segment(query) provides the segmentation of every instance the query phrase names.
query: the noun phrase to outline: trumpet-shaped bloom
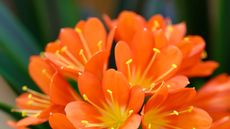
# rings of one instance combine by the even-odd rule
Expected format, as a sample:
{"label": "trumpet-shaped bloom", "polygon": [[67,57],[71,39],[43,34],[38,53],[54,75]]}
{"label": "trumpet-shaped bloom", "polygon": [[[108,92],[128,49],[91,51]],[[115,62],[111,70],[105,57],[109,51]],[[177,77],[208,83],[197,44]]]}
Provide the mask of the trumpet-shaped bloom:
{"label": "trumpet-shaped bloom", "polygon": [[22,114],[25,118],[17,122],[16,126],[19,127],[25,127],[32,124],[32,125],[41,123],[47,121],[50,115],[50,113],[61,112],[59,113],[64,113],[64,108],[66,104],[72,101],[80,100],[79,96],[78,96],[68,83],[66,82],[62,76],[57,73],[57,71],[42,58],[37,56],[33,56],[30,61],[29,68],[29,72],[32,78],[39,87],[43,92],[43,93],[38,92],[34,90],[30,89],[26,86],[25,87],[24,85],[22,89],[27,92],[19,96],[16,100],[16,102],[18,109],[12,109],[12,111],[21,112]]}
{"label": "trumpet-shaped bloom", "polygon": [[203,110],[193,106],[194,105],[190,105],[190,101],[195,97],[196,93],[194,89],[190,88],[184,88],[176,90],[173,91],[168,93],[168,91],[167,87],[163,85],[156,92],[148,101],[145,106],[142,113],[143,114],[142,121],[143,129],[197,129],[209,129],[211,125],[212,121],[211,117],[208,114],[208,113]]}
{"label": "trumpet-shaped bloom", "polygon": [[[204,53],[205,44],[204,40],[199,36],[185,36],[186,30],[186,26],[183,22],[178,24],[172,25],[170,19],[167,19],[158,14],[153,16],[147,21],[139,15],[133,12],[127,11],[123,11],[118,17],[117,19],[112,21],[108,16],[104,16],[105,21],[110,28],[117,27],[117,31],[116,32],[115,37],[118,41],[121,40],[126,42],[131,48],[135,47],[139,48],[132,43],[137,34],[141,30],[145,29],[151,31],[151,36],[147,39],[152,39],[154,44],[155,44],[155,48],[161,49],[170,45],[174,45],[178,47],[182,51],[183,55],[182,65],[178,71],[179,74],[183,74],[190,77],[199,76],[205,76],[209,75],[218,67],[218,63],[211,61],[207,61],[203,62],[202,60],[206,55],[205,51]],[[137,45],[141,48],[143,45],[143,41]]]}
{"label": "trumpet-shaped bloom", "polygon": [[104,27],[102,23],[96,18],[90,18],[86,21],[80,21],[74,29],[70,28],[63,28],[60,33],[57,41],[49,43],[44,54],[53,64],[55,64],[64,75],[76,79],[84,71],[88,71],[97,74],[100,78],[102,72],[105,68],[109,56],[114,34],[114,28],[108,36]]}
{"label": "trumpet-shaped bloom", "polygon": [[161,49],[155,48],[154,42],[151,36],[151,34],[148,30],[144,30],[137,34],[131,43],[133,44],[131,48],[125,42],[121,41],[116,45],[115,50],[115,55],[116,63],[118,71],[120,71],[125,75],[129,82],[131,86],[140,86],[147,92],[151,92],[163,83],[167,83],[167,85],[170,89],[181,88],[185,87],[189,82],[186,76],[176,76],[175,74],[180,66],[182,58],[181,51],[177,47],[172,45]]}
{"label": "trumpet-shaped bloom", "polygon": [[219,75],[211,80],[203,86],[202,87],[198,92],[198,97],[194,100],[194,104],[206,110],[212,117],[214,121],[230,115],[229,108],[230,110],[230,94],[229,96],[230,90],[230,76],[229,76],[225,74],[223,74]]}
{"label": "trumpet-shaped bloom", "polygon": [[78,128],[85,129],[104,129],[102,128],[111,129],[137,129],[141,121],[141,117],[137,114],[143,104],[144,98],[144,93],[140,88],[134,87],[136,88],[131,88],[128,82],[125,77],[121,73],[114,70],[109,70],[105,72],[101,83],[93,74],[87,73],[83,73],[79,78],[79,89],[85,101],[80,101],[72,102],[67,105],[65,109],[68,120],[72,123],[75,128],[80,129]]}

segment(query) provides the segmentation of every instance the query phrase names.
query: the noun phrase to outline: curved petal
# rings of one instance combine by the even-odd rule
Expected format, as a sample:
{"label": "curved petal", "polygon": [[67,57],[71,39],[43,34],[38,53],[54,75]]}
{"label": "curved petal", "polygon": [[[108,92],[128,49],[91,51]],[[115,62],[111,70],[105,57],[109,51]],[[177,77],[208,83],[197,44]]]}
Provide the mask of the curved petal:
{"label": "curved petal", "polygon": [[33,56],[30,58],[29,69],[29,73],[32,78],[39,87],[45,94],[49,94],[49,86],[51,77],[54,73],[55,72],[53,68],[42,59],[41,57],[37,56]]}
{"label": "curved petal", "polygon": [[[183,38],[186,33],[186,25],[183,21],[182,23],[176,24],[172,26],[172,29],[169,28],[170,33],[169,38],[169,42],[172,44],[174,44],[183,39]],[[171,27],[170,25],[169,27]]]}
{"label": "curved petal", "polygon": [[[125,42],[121,41],[117,43],[115,49],[115,56],[116,64],[118,71],[122,72],[124,75],[128,77],[128,68],[126,62],[131,59],[132,59],[132,53],[129,47]],[[132,66],[133,63],[129,64]]]}
{"label": "curved petal", "polygon": [[[114,99],[117,102],[122,106],[126,106],[128,102],[130,91],[130,86],[124,75],[121,73],[112,69],[105,71],[102,83],[103,93],[104,91],[105,98],[111,101],[113,101],[110,99]],[[111,92],[111,93],[109,92],[110,90]]]}
{"label": "curved petal", "polygon": [[187,77],[182,75],[178,75],[174,77],[173,77],[166,81],[167,87],[170,89],[168,90],[173,90],[177,89],[184,88],[190,83]]}
{"label": "curved petal", "polygon": [[147,25],[148,23],[148,28],[152,30],[153,31],[160,29],[165,29],[166,25],[166,21],[163,16],[159,14],[156,14],[154,15],[149,19]]}
{"label": "curved petal", "polygon": [[126,122],[120,129],[138,129],[139,126],[141,122],[141,116],[140,116],[136,114],[134,115],[131,116],[131,118],[130,116]]}
{"label": "curved petal", "polygon": [[9,120],[11,121],[7,121],[7,125],[12,128],[15,129],[30,129],[24,126],[19,126],[21,127],[17,126],[17,122],[13,121]]}
{"label": "curved petal", "polygon": [[198,108],[194,108],[192,112],[184,113],[174,117],[173,120],[172,126],[173,124],[176,127],[185,129],[189,129],[193,128],[198,129],[208,129],[210,128],[212,123],[212,119],[208,114],[207,112],[203,110]]}
{"label": "curved petal", "polygon": [[56,113],[60,113],[64,114],[64,110],[65,106],[55,105],[50,105],[49,107],[45,109],[39,114],[37,118],[44,119],[48,119],[49,118],[51,114]]}
{"label": "curved petal", "polygon": [[104,96],[101,85],[102,85],[100,80],[94,75],[90,73],[86,72],[84,72],[80,77],[79,75],[78,82],[78,87],[81,94],[83,95],[85,94],[89,99],[90,100],[96,104],[99,105],[101,105],[103,101],[104,103]]}
{"label": "curved petal", "polygon": [[219,65],[217,62],[213,61],[204,61],[206,62],[201,62],[195,65],[193,65],[195,66],[191,68],[183,71],[181,73],[190,77],[201,77],[208,76],[214,72]]}
{"label": "curved petal", "polygon": [[102,51],[100,52],[99,52],[93,56],[91,58],[85,65],[85,70],[86,72],[90,72],[92,73],[100,79],[102,78],[102,75],[107,66],[106,67],[108,60],[108,55],[107,51]]}
{"label": "curved petal", "polygon": [[211,127],[210,129],[228,129],[230,126],[230,117],[229,116],[225,116],[227,117],[224,117],[219,120],[214,122]]}
{"label": "curved petal", "polygon": [[118,17],[117,24],[117,28],[116,37],[117,39],[125,41],[131,45],[131,44],[130,40],[131,41],[136,31],[144,28],[145,24],[145,22],[144,18],[139,15],[136,14],[136,13],[129,11],[123,11],[123,13],[122,11]]}
{"label": "curved petal", "polygon": [[45,52],[49,52],[54,53],[58,50],[60,50],[62,46],[61,46],[60,42],[51,42],[47,44],[45,50]]}
{"label": "curved petal", "polygon": [[48,120],[46,119],[39,119],[35,117],[27,117],[23,119],[21,119],[21,120],[17,122],[16,126],[18,127],[22,127],[20,126],[25,127],[26,127],[30,125],[37,125],[42,123]]}
{"label": "curved petal", "polygon": [[99,19],[95,18],[89,18],[86,22],[84,26],[83,33],[86,40],[88,46],[92,53],[94,53],[98,51],[99,50],[98,43],[101,42],[102,44],[102,48],[106,47],[105,46],[106,40],[106,33],[105,29],[103,25],[100,21]]}
{"label": "curved petal", "polygon": [[51,115],[49,119],[49,123],[52,128],[53,129],[75,129],[75,128],[66,117],[64,114],[56,113],[55,113]]}
{"label": "curved petal", "polygon": [[68,103],[72,101],[79,100],[81,99],[79,97],[68,83],[62,76],[57,73],[56,73],[52,76],[51,80],[50,89],[50,97],[52,102],[59,105],[64,105],[64,106]]}
{"label": "curved petal", "polygon": [[165,80],[175,73],[180,65],[182,60],[182,54],[180,50],[175,46],[168,46],[168,47],[161,50],[161,51],[156,58],[156,59],[152,66],[150,70],[150,74],[148,75],[152,76],[153,79],[154,77],[154,81],[157,82],[163,80]]}
{"label": "curved petal", "polygon": [[145,94],[143,90],[141,89],[143,88],[137,87],[136,86],[131,89],[129,100],[128,107],[128,109],[130,109],[134,111],[134,113],[140,112],[139,111],[141,108],[144,102]]}
{"label": "curved petal", "polygon": [[99,116],[99,114],[94,107],[89,104],[86,103],[82,101],[74,101],[76,102],[72,102],[68,104],[67,105],[65,109],[66,115],[66,116],[70,122],[74,125],[75,128],[80,129],[78,128],[87,129],[95,129],[93,128],[86,128],[84,124],[80,121],[84,120],[89,122],[90,123],[96,123],[98,122],[97,119]]}
{"label": "curved petal", "polygon": [[136,32],[130,45],[130,49],[131,48],[134,55],[135,60],[136,62],[136,66],[141,69],[142,72],[144,70],[147,65],[152,55],[154,46],[154,41],[152,33],[147,29],[142,28]]}

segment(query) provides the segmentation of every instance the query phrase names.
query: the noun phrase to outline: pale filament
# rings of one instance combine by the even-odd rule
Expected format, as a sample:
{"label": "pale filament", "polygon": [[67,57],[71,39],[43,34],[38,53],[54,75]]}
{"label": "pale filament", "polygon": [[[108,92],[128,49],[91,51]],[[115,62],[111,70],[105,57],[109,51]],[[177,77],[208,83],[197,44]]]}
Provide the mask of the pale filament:
{"label": "pale filament", "polygon": [[81,62],[77,60],[71,52],[70,53],[68,49],[65,45],[64,47],[62,47],[61,51],[65,53],[77,66],[83,66]]}
{"label": "pale filament", "polygon": [[34,90],[30,89],[26,86],[22,86],[22,90],[34,95],[44,99],[49,100],[50,99],[49,96],[45,95]]}
{"label": "pale filament", "polygon": [[86,40],[83,34],[82,35],[82,30],[78,28],[75,29],[79,36],[83,46],[86,52],[88,59],[93,56],[92,55],[92,54],[89,48]]}
{"label": "pale filament", "polygon": [[99,51],[103,51],[102,50],[103,41],[101,39],[97,44]]}
{"label": "pale filament", "polygon": [[132,73],[130,65],[131,64],[133,60],[131,59],[130,59],[126,61],[127,69],[128,73],[128,77],[130,81],[132,78]]}
{"label": "pale filament", "polygon": [[82,49],[80,49],[79,54],[82,58],[84,62],[84,64],[86,64],[88,60],[87,59],[85,55],[84,54],[84,50]]}

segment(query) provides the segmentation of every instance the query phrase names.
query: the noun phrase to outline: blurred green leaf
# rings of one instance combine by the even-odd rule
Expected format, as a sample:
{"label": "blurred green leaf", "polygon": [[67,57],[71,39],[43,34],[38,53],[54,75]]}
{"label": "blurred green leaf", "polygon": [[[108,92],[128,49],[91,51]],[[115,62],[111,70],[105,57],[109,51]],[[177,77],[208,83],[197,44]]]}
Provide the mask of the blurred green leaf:
{"label": "blurred green leaf", "polygon": [[38,54],[40,49],[33,38],[17,20],[5,6],[0,2],[0,18],[1,16],[0,23],[0,58],[0,74],[2,74],[9,83],[14,87],[13,89],[17,91],[18,94],[20,91],[18,87],[26,83],[34,88],[36,88],[35,87],[29,77],[27,71],[27,67],[30,55],[34,54]]}
{"label": "blurred green leaf", "polygon": [[18,120],[22,118],[20,113],[10,111],[13,110],[11,109],[13,108],[8,105],[4,104],[0,102],[0,110],[1,110],[9,115],[16,120]]}

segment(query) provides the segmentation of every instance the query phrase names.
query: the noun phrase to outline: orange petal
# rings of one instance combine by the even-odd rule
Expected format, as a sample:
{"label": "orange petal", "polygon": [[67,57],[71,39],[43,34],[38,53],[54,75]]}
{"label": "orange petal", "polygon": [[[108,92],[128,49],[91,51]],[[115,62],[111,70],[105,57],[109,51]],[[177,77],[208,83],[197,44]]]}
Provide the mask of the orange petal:
{"label": "orange petal", "polygon": [[151,110],[151,108],[156,108],[160,106],[166,99],[168,95],[168,88],[164,85],[162,85],[162,86],[158,88],[148,101],[146,104],[145,109],[144,107],[145,111]]}
{"label": "orange petal", "polygon": [[[83,120],[85,120],[89,122],[90,123],[96,123],[98,122],[96,118],[100,117],[99,116],[99,114],[93,106],[82,101],[74,101],[76,102],[72,102],[68,104],[67,105],[65,109],[66,113],[66,115],[69,121],[73,124],[75,128],[80,129],[78,128],[82,128],[84,129],[85,127],[85,125],[80,122]],[[88,128],[91,129],[95,129],[93,128]]]}
{"label": "orange petal", "polygon": [[49,118],[51,114],[56,113],[60,113],[64,114],[64,110],[65,106],[55,105],[50,105],[50,106],[42,111],[38,116],[38,118],[43,119],[48,119]]}
{"label": "orange petal", "polygon": [[158,29],[165,29],[166,25],[166,22],[163,16],[159,14],[155,14],[157,15],[153,15],[149,20],[147,24],[148,24],[148,28],[152,30],[153,31],[157,30]]}
{"label": "orange petal", "polygon": [[187,77],[182,75],[178,75],[174,77],[173,77],[166,81],[167,87],[170,89],[168,90],[173,90],[182,88],[186,87],[189,83],[189,81]]}
{"label": "orange petal", "polygon": [[49,86],[51,77],[54,73],[54,69],[41,58],[42,57],[37,56],[33,56],[30,58],[29,69],[29,73],[32,78],[39,87],[45,94],[49,94]]}
{"label": "orange petal", "polygon": [[183,21],[182,23],[176,24],[171,27],[173,28],[168,31],[170,31],[169,40],[170,43],[174,43],[174,44],[181,40],[182,38],[183,40],[183,38],[186,33],[186,25]]}
{"label": "orange petal", "polygon": [[93,102],[98,105],[103,104],[100,102],[104,102],[104,96],[103,94],[101,85],[102,85],[99,79],[94,75],[90,73],[86,72],[84,72],[80,77],[79,75],[78,82],[78,86],[79,90],[82,95],[84,94],[87,95],[88,98]]}
{"label": "orange petal", "polygon": [[98,51],[99,51],[98,43],[101,42],[102,42],[102,46],[105,46],[106,40],[106,32],[104,27],[100,20],[96,18],[89,18],[86,22],[84,28],[83,33],[87,42],[87,44],[92,53],[94,53]]}
{"label": "orange petal", "polygon": [[31,102],[32,100],[28,98],[29,94],[30,93],[24,93],[22,94],[16,98],[16,104],[18,108],[25,109],[33,109],[31,110],[36,109],[34,110],[44,109],[38,106],[31,106],[33,105],[29,104],[30,100]]}
{"label": "orange petal", "polygon": [[168,40],[166,36],[165,37],[165,32],[163,31],[156,31],[158,32],[154,32],[155,47],[160,49],[166,46],[167,44],[168,46]]}
{"label": "orange petal", "polygon": [[206,62],[201,62],[197,64],[193,67],[185,71],[182,71],[182,74],[184,74],[190,77],[202,77],[207,76],[213,73],[214,71],[219,65],[217,62],[213,61],[204,61]]}
{"label": "orange petal", "polygon": [[[106,51],[110,52],[108,53],[110,54],[112,46],[115,33],[117,28],[115,27],[113,27],[109,33],[107,40],[106,47]],[[109,55],[108,54],[108,56],[109,56]]]}
{"label": "orange petal", "polygon": [[35,117],[28,117],[24,118],[17,122],[17,126],[19,127],[23,126],[21,127],[26,127],[30,125],[37,125],[42,123],[48,120],[46,119],[39,119]]}
{"label": "orange petal", "polygon": [[60,42],[51,42],[47,44],[45,50],[45,52],[49,52],[54,53],[58,50],[60,50],[62,46],[61,46]]}
{"label": "orange petal", "polygon": [[[115,49],[115,56],[116,64],[118,71],[121,71],[124,75],[128,77],[128,68],[126,62],[131,59],[132,59],[132,53],[129,47],[125,42],[121,41],[117,43]],[[133,63],[129,64],[132,65],[132,64]]]}
{"label": "orange petal", "polygon": [[116,24],[117,21],[116,20],[112,21],[110,17],[108,15],[104,14],[103,17],[103,19],[105,23],[108,27],[110,29],[111,29],[116,26],[117,22]]}
{"label": "orange petal", "polygon": [[12,128],[15,129],[30,129],[24,126],[19,126],[21,127],[17,126],[17,122],[13,121],[7,121],[7,125]]}
{"label": "orange petal", "polygon": [[100,80],[102,77],[103,71],[104,71],[107,66],[106,67],[108,60],[108,55],[107,51],[103,51],[99,52],[92,57],[91,58],[87,63],[86,65],[85,63],[85,70],[86,72],[90,72],[97,76]]}
{"label": "orange petal", "polygon": [[141,108],[143,104],[145,96],[144,91],[141,89],[143,88],[137,87],[136,86],[131,89],[129,101],[128,108],[129,109],[133,110],[135,114],[136,113],[139,112],[139,111]]}
{"label": "orange petal", "polygon": [[207,112],[201,109],[197,108],[193,108],[193,112],[183,113],[179,115],[174,117],[172,121],[173,121],[173,125],[179,128],[188,129],[194,128],[197,129],[208,129],[210,128],[212,123],[212,119],[208,114]]}
{"label": "orange petal", "polygon": [[142,71],[147,65],[153,53],[154,44],[154,40],[152,34],[149,30],[145,29],[141,29],[135,33],[134,37],[131,43],[130,48],[132,49],[136,63],[136,64],[141,70]]}
{"label": "orange petal", "polygon": [[[177,47],[173,46],[168,46],[168,47],[161,50],[161,51],[156,58],[156,59],[152,66],[150,70],[150,74],[149,75],[153,77],[155,80],[160,81],[161,79],[165,80],[172,75],[177,71],[177,69],[181,63],[182,59],[182,54],[180,50]],[[171,70],[169,69],[174,69],[170,71],[172,72],[166,73]],[[177,68],[172,68],[175,66],[177,66]],[[161,77],[162,76],[164,77]],[[159,78],[160,77],[162,78]]]}
{"label": "orange petal", "polygon": [[229,129],[230,125],[230,117],[229,116],[225,116],[227,117],[224,117],[219,120],[214,122],[211,127],[210,129]]}
{"label": "orange petal", "polygon": [[79,97],[68,83],[62,76],[57,73],[52,76],[52,81],[50,85],[50,97],[52,102],[56,104],[62,105],[66,105],[68,103],[72,101],[79,100],[80,100]]}
{"label": "orange petal", "polygon": [[112,69],[105,71],[102,83],[102,87],[104,92],[105,97],[109,100],[111,100],[111,97],[110,92],[108,92],[109,89],[112,93],[112,96],[114,100],[120,104],[122,106],[126,106],[128,102],[129,96],[129,90],[130,86],[124,75],[121,73]]}
{"label": "orange petal", "polygon": [[80,20],[75,26],[75,28],[79,28],[79,29],[83,30],[86,22],[84,20]]}
{"label": "orange petal", "polygon": [[75,129],[75,128],[66,117],[64,114],[56,113],[55,113],[51,115],[49,119],[49,123],[52,128],[53,129]]}
{"label": "orange petal", "polygon": [[120,129],[138,129],[141,122],[141,116],[140,116],[136,114],[134,115],[131,116],[131,118],[130,116],[126,122]]}
{"label": "orange petal", "polygon": [[196,92],[194,88],[181,88],[183,89],[179,89],[169,92],[168,97],[165,101],[164,104],[163,108],[168,109],[174,109],[183,105],[189,104],[194,98],[196,96]]}
{"label": "orange petal", "polygon": [[80,49],[84,48],[83,47],[80,39],[79,36],[75,30],[71,28],[64,28],[60,31],[59,38],[60,42],[62,45],[67,47],[68,51],[70,51],[72,54],[73,55],[79,60],[82,62],[83,62],[82,58],[79,53]]}
{"label": "orange petal", "polygon": [[117,39],[125,41],[131,45],[130,42],[131,44],[130,40],[131,41],[136,31],[144,28],[145,24],[145,22],[144,18],[139,15],[136,14],[136,13],[129,11],[124,11],[122,12],[121,12],[118,18],[117,25],[118,23],[117,28],[116,37]]}

